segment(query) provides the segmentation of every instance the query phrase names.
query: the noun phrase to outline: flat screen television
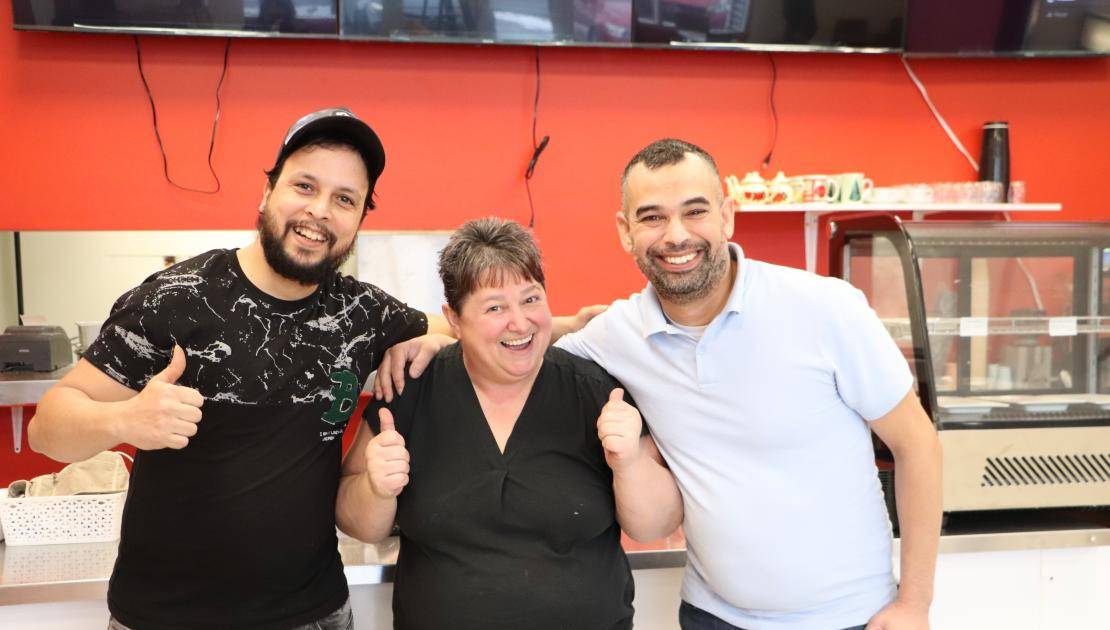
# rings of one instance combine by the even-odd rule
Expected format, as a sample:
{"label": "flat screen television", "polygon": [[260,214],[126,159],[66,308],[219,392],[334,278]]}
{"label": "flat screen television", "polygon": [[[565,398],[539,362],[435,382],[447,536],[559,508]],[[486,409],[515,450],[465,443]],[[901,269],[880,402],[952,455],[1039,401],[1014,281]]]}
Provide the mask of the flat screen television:
{"label": "flat screen television", "polygon": [[1110,54],[1110,0],[12,0],[15,28],[34,29],[259,37],[306,37],[369,40],[487,44],[709,48],[727,48],[781,51],[885,52],[927,56],[1073,56]]}
{"label": "flat screen television", "polygon": [[634,0],[633,41],[640,43],[699,45],[705,46],[720,45],[754,49],[831,50],[847,52],[896,52],[901,49],[906,4],[901,0]]}
{"label": "flat screen television", "polygon": [[337,0],[12,0],[15,28],[53,30],[95,31],[233,36],[336,37],[338,32]]}
{"label": "flat screen television", "polygon": [[664,46],[677,45],[710,47],[724,45],[739,48],[768,48],[890,52],[900,50],[905,7],[903,0],[438,0],[341,0],[341,37],[425,41],[459,41],[489,43],[553,43],[585,45]]}
{"label": "flat screen television", "polygon": [[923,56],[1077,56],[1110,54],[1110,0],[909,0],[905,48],[907,54]]}
{"label": "flat screen television", "polygon": [[378,39],[440,42],[444,41],[517,44],[528,43],[556,43],[590,45],[628,45],[632,43],[631,28],[632,0],[341,0],[341,37],[348,39]]}

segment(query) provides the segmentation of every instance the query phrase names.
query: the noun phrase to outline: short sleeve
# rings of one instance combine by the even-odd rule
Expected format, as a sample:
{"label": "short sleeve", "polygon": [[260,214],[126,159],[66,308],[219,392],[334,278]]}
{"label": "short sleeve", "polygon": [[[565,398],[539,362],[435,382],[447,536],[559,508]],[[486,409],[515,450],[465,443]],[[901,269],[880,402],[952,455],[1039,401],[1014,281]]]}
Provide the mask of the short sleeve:
{"label": "short sleeve", "polygon": [[876,420],[888,413],[910,390],[913,384],[913,377],[906,359],[861,291],[844,283],[838,283],[845,287],[829,300],[833,313],[826,320],[827,328],[823,341],[833,368],[837,390],[846,404],[867,421]]}
{"label": "short sleeve", "polygon": [[602,314],[590,321],[585,327],[578,331],[562,335],[553,345],[578,357],[596,361],[599,355],[598,346],[594,341],[597,334],[601,332],[603,324],[597,320],[605,314]]}
{"label": "short sleeve", "polygon": [[[421,311],[413,308],[377,287],[368,285],[378,306],[376,317],[377,321],[372,323],[380,333],[379,337],[379,351],[375,353],[375,357],[380,358],[384,352],[394,345],[427,333],[428,329],[427,315]],[[377,364],[370,366],[372,370],[377,368]]]}
{"label": "short sleeve", "polygon": [[83,358],[121,384],[136,391],[141,390],[151,378],[165,368],[171,358],[173,348],[179,337],[172,328],[178,300],[172,291],[164,291],[156,280],[148,280],[120,297],[115,303],[97,338],[83,354]]}
{"label": "short sleeve", "polygon": [[[587,363],[593,368],[588,375],[581,375],[579,380],[582,391],[579,398],[583,401],[582,413],[594,423],[600,415],[602,408],[608,403],[610,394],[615,387],[624,389],[623,400],[638,410],[638,406],[628,390],[616,379],[591,361]],[[648,435],[647,422],[642,421],[641,435]]]}
{"label": "short sleeve", "polygon": [[403,393],[395,396],[392,402],[388,403],[376,398],[370,400],[363,411],[363,419],[376,435],[381,432],[379,410],[383,408],[388,408],[394,418],[396,429],[401,435],[407,438],[414,421],[415,409],[422,388],[423,376],[414,379],[406,374],[406,383]]}

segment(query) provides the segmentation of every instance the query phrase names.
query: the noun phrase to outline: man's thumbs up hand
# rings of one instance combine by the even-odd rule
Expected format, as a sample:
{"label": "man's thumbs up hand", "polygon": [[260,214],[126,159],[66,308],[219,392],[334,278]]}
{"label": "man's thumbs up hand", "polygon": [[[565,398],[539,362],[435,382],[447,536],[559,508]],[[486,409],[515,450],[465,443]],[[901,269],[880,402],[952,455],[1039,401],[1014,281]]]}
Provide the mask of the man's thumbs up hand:
{"label": "man's thumbs up hand", "polygon": [[639,456],[642,421],[638,410],[623,400],[624,392],[622,388],[616,388],[611,391],[609,400],[603,408],[597,422],[598,433],[608,465],[616,472],[631,466]]}
{"label": "man's thumbs up hand", "polygon": [[176,384],[185,370],[186,364],[185,352],[175,344],[171,360],[167,367],[150,379],[145,387],[134,397],[126,401],[119,419],[119,431],[122,441],[144,450],[154,450],[164,448],[182,449],[198,431],[197,423],[202,419],[201,407],[205,399],[197,390]]}

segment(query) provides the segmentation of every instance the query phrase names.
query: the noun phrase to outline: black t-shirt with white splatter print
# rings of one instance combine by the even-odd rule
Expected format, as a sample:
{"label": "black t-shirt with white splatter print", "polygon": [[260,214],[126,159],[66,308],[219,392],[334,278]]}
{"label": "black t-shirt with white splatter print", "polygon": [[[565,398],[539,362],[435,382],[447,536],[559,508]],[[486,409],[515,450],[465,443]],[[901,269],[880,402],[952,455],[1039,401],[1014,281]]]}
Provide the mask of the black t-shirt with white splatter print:
{"label": "black t-shirt with white splatter print", "polygon": [[178,384],[197,389],[205,398],[197,434],[183,450],[139,451],[133,468],[118,557],[109,590],[109,609],[120,622],[137,629],[174,630],[185,628],[287,628],[315,621],[342,605],[348,594],[334,530],[334,508],[340,468],[342,434],[363,384],[390,345],[427,332],[427,318],[374,286],[337,274],[308,297],[295,301],[281,301],[252,286],[240,267],[235,250],[213,250],[155,274],[117,301],[99,336],[83,357],[123,385],[138,391],[167,365],[175,343],[186,352],[186,368]]}

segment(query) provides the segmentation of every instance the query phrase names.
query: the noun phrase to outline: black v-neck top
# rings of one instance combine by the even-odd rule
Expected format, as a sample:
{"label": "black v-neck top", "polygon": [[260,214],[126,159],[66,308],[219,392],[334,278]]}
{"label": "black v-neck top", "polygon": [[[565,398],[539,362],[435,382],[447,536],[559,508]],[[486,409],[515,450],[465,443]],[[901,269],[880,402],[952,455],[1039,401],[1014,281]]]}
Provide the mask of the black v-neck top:
{"label": "black v-neck top", "polygon": [[[597,365],[556,348],[549,349],[503,454],[498,449],[462,360],[460,344],[454,344],[440,352],[420,378],[407,381],[404,392],[389,405],[410,454],[410,481],[399,497],[397,518],[401,531],[401,545],[394,590],[394,627],[399,630],[496,629],[606,630],[632,627],[633,582],[616,521],[612,479],[597,434],[596,421],[613,388],[621,386]],[[363,415],[377,432],[379,426],[376,405],[371,404]]]}

